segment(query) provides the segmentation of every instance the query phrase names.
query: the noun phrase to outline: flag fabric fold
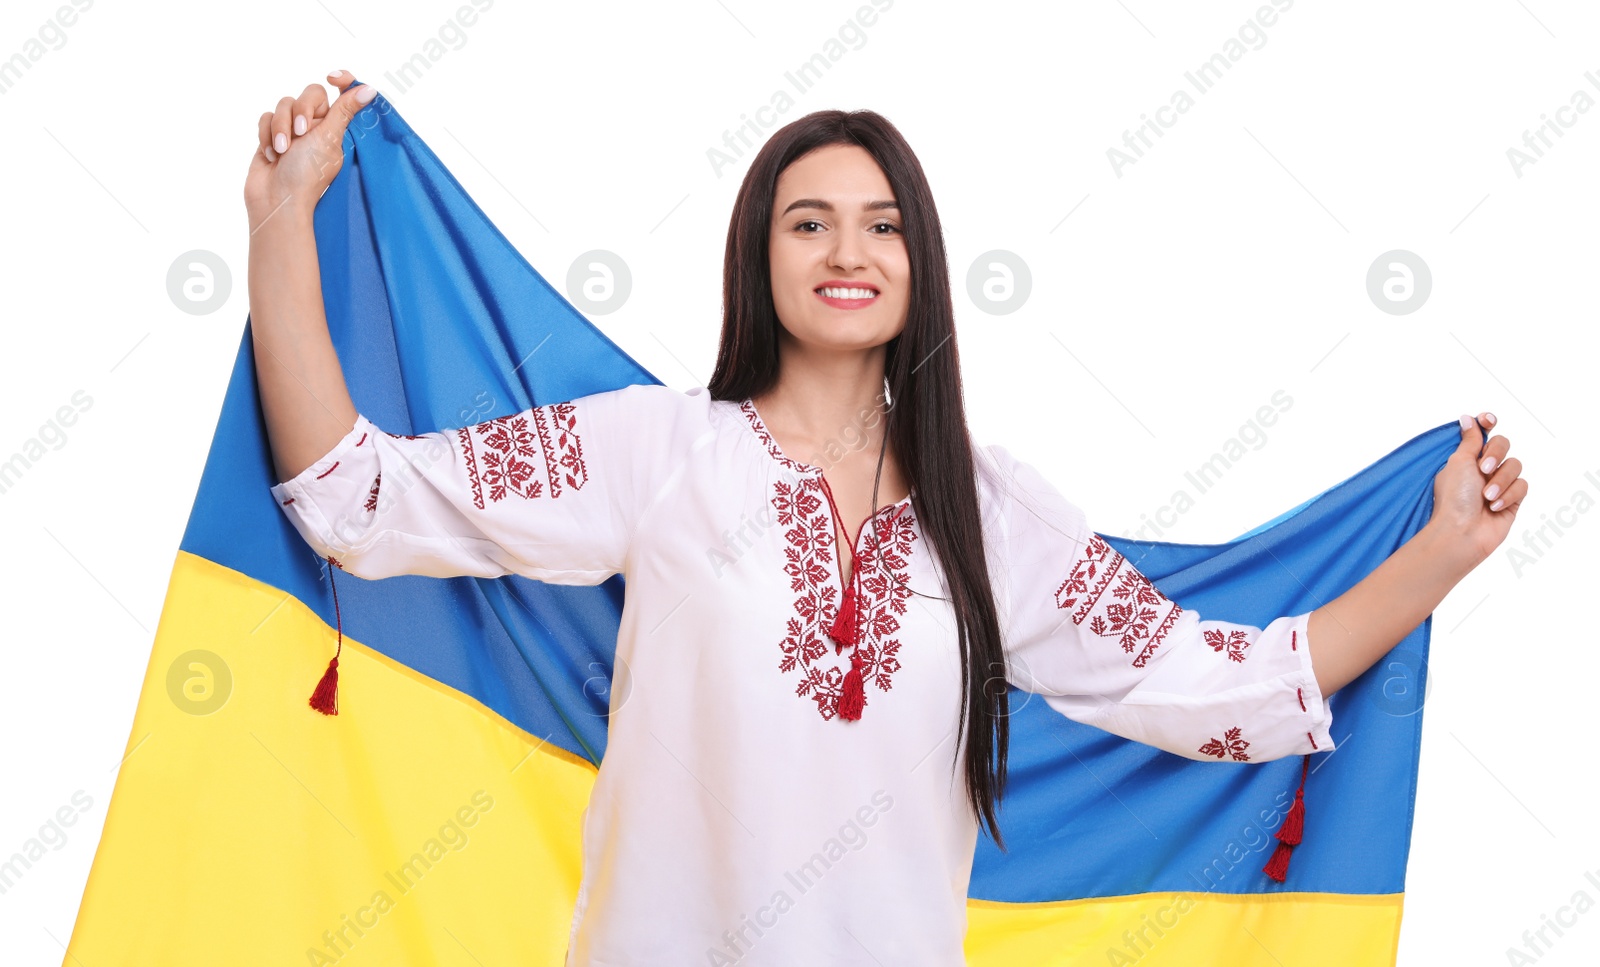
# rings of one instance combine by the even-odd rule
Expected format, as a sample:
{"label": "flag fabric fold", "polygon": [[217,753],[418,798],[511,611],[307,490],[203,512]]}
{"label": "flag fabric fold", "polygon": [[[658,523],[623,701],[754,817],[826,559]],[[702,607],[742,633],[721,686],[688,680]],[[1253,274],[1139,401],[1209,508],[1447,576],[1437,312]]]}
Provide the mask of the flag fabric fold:
{"label": "flag fabric fold", "polygon": [[[620,575],[594,587],[550,585],[522,577],[358,579],[332,575],[272,501],[273,465],[259,408],[248,320],[199,489],[175,562],[123,762],[64,964],[562,964],[579,880],[581,814],[605,745],[613,650],[626,587]],[[1195,762],[1070,721],[1033,694],[1011,689],[1010,785],[1000,813],[1009,852],[980,837],[969,890],[967,953],[970,964],[1393,964],[1398,938],[1415,793],[1431,617],[1364,675],[1331,696],[1337,752],[1257,764]],[[345,133],[345,164],[315,209],[315,229],[330,331],[359,410],[391,432],[421,434],[656,379],[584,318],[520,255],[381,94]],[[1359,581],[1427,522],[1433,478],[1460,440],[1454,420],[1414,437],[1369,467],[1227,544],[1184,545],[1102,536],[1173,600],[1213,618],[1260,625],[1325,604]],[[338,715],[318,714],[307,702],[337,649]],[[1282,840],[1289,863],[1281,882],[1265,873],[1300,789],[1304,799]]]}

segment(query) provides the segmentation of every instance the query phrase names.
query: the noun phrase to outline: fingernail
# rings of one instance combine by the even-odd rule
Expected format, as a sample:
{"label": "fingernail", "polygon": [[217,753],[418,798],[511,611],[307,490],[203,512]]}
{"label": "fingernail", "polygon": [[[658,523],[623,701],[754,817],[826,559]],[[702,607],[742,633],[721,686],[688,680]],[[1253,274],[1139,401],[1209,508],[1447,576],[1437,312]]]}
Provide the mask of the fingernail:
{"label": "fingernail", "polygon": [[274,135],[273,145],[276,151],[281,154],[287,151],[287,136],[281,133]]}
{"label": "fingernail", "polygon": [[1467,414],[1462,414],[1459,419],[1461,428],[1464,430],[1471,429],[1473,425],[1473,421],[1471,416]]}
{"label": "fingernail", "polygon": [[264,148],[264,155],[269,162],[275,162],[277,155],[270,145]]}
{"label": "fingernail", "polygon": [[1484,494],[1485,498],[1492,501],[1500,494],[1500,486],[1497,484],[1492,484],[1485,490]]}
{"label": "fingernail", "polygon": [[304,115],[297,115],[294,120],[294,124],[293,128],[294,132],[297,136],[304,134],[307,128],[307,122]]}
{"label": "fingernail", "polygon": [[358,102],[364,104],[370,102],[376,95],[376,90],[371,84],[365,84],[360,87],[356,93],[356,98]]}
{"label": "fingernail", "polygon": [[1492,511],[1499,511],[1504,505],[1504,500],[1498,500],[1491,504],[1489,509]]}
{"label": "fingernail", "polygon": [[1497,417],[1492,413],[1485,413],[1485,422],[1492,425],[1497,422]]}
{"label": "fingernail", "polygon": [[343,76],[344,72],[343,70],[335,70],[337,71],[330,72],[327,76],[331,79],[335,79],[339,78]]}
{"label": "fingernail", "polygon": [[1484,473],[1488,473],[1493,471],[1496,462],[1493,456],[1489,457],[1485,457],[1480,465]]}

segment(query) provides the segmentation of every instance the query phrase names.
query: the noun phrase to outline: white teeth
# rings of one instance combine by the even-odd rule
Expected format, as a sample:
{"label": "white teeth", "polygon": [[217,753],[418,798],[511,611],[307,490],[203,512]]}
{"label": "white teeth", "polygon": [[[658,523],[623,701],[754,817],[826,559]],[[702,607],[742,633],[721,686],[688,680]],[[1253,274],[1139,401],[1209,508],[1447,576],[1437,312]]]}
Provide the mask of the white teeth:
{"label": "white teeth", "polygon": [[870,289],[858,288],[847,288],[825,287],[818,290],[822,295],[830,298],[849,299],[861,299],[875,297],[877,293]]}

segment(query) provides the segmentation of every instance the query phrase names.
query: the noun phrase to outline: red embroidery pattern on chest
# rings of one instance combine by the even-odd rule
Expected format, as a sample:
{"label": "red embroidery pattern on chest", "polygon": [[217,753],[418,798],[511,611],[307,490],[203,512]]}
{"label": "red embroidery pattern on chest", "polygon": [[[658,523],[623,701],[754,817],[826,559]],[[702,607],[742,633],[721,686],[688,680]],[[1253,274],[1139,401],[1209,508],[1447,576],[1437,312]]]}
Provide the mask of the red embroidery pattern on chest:
{"label": "red embroidery pattern on chest", "polygon": [[[821,666],[831,638],[826,630],[834,624],[842,596],[834,563],[837,540],[820,478],[814,469],[785,457],[747,400],[740,407],[772,457],[801,476],[795,481],[776,481],[771,499],[778,525],[786,529],[785,570],[795,594],[795,615],[788,618],[779,667],[781,673],[799,672],[796,696],[812,699],[824,721],[839,715],[846,669]],[[904,615],[912,592],[907,583],[910,550],[916,534],[909,504],[892,513],[883,508],[862,528],[872,527],[877,535],[858,537],[857,557],[852,566],[852,579],[858,582],[856,604],[861,636],[851,655],[850,667],[859,672],[863,685],[874,685],[881,691],[890,691],[894,673],[901,669],[898,615]],[[846,647],[834,641],[836,656]]]}
{"label": "red embroidery pattern on chest", "polygon": [[1225,732],[1222,740],[1213,737],[1198,749],[1200,753],[1214,756],[1220,760],[1226,755],[1237,761],[1249,761],[1249,755],[1243,751],[1251,744],[1241,738],[1241,728],[1236,726],[1229,729]]}
{"label": "red embroidery pattern on chest", "polygon": [[490,501],[497,502],[512,494],[532,500],[546,494],[553,499],[561,496],[564,488],[581,489],[588,476],[577,427],[577,408],[575,403],[556,403],[456,429],[468,474],[475,507],[484,508],[484,487]]}
{"label": "red embroidery pattern on chest", "polygon": [[1142,668],[1184,611],[1181,607],[1169,599],[1098,534],[1094,534],[1072,566],[1068,578],[1054,591],[1057,607],[1070,610],[1073,622],[1102,637],[1115,638],[1126,653],[1138,652],[1131,665]]}

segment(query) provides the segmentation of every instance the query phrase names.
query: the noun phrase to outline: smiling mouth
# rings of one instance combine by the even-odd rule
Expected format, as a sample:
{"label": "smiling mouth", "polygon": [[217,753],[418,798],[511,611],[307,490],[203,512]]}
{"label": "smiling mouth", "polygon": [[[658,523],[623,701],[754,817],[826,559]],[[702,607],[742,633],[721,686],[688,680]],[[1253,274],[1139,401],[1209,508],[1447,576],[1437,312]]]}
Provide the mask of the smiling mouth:
{"label": "smiling mouth", "polygon": [[876,289],[864,286],[852,287],[844,287],[824,286],[813,290],[817,294],[826,299],[849,301],[866,301],[877,297],[879,293]]}

